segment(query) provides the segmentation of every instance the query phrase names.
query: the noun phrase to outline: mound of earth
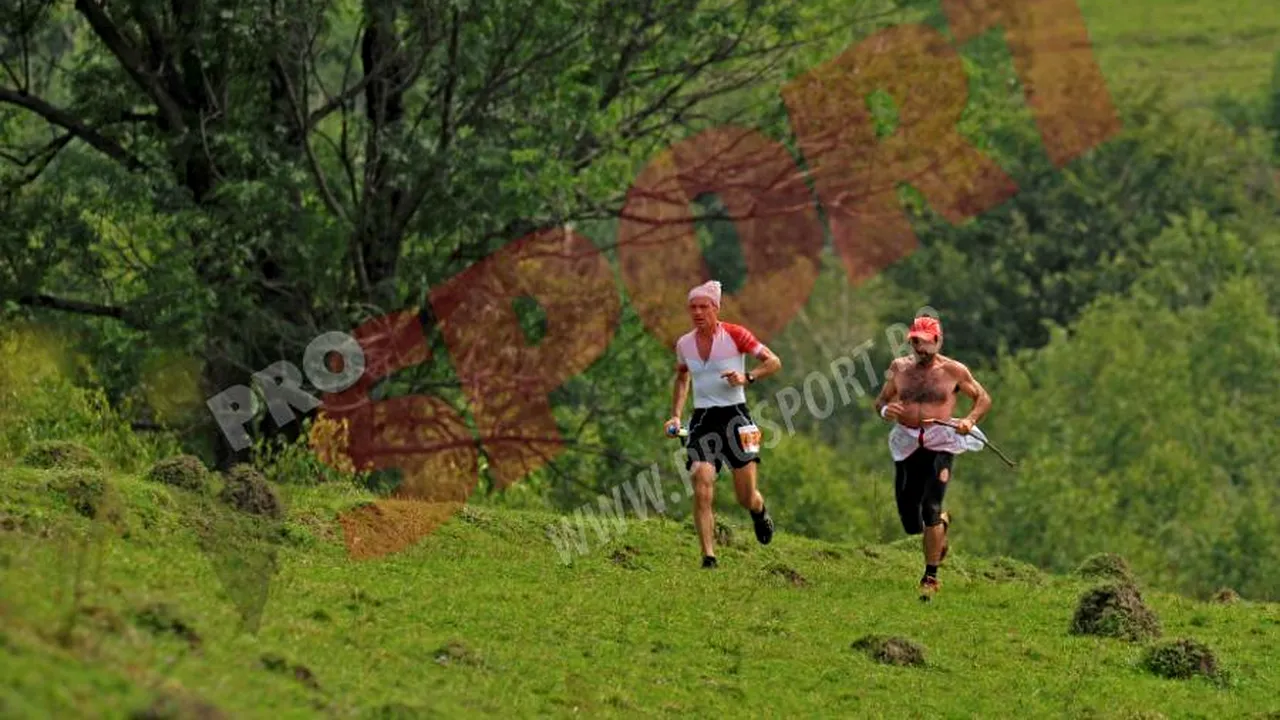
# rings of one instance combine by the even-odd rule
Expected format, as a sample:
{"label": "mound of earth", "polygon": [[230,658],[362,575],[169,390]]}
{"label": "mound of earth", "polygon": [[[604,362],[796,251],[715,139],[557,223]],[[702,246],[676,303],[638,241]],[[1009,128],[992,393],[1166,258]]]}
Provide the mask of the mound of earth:
{"label": "mound of earth", "polygon": [[1145,604],[1138,589],[1134,585],[1123,583],[1111,583],[1094,588],[1081,597],[1073,618],[1070,629],[1071,634],[1113,637],[1134,642],[1160,637],[1161,630],[1158,618]]}
{"label": "mound of earth", "polygon": [[906,638],[895,636],[867,635],[851,644],[851,648],[865,653],[874,660],[883,664],[899,666],[922,666],[925,662],[925,656],[924,649],[916,643]]}
{"label": "mound of earth", "polygon": [[24,453],[20,461],[25,466],[41,469],[63,469],[78,468],[101,469],[102,463],[91,449],[81,444],[68,441],[44,441],[36,443]]}
{"label": "mound of earth", "polygon": [[1214,653],[1207,645],[1191,639],[1184,638],[1151,646],[1145,653],[1142,664],[1148,671],[1159,676],[1172,679],[1186,679],[1198,676],[1214,679],[1220,675],[1219,663]]}

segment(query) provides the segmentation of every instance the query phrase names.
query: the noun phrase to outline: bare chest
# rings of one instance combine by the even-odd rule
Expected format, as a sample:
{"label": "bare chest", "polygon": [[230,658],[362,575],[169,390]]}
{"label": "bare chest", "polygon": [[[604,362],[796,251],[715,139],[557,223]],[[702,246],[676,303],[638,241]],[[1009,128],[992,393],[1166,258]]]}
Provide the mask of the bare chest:
{"label": "bare chest", "polygon": [[707,362],[710,358],[712,350],[715,340],[714,336],[705,338],[698,334],[695,339],[698,356],[703,362]]}
{"label": "bare chest", "polygon": [[901,400],[907,402],[926,404],[938,404],[946,402],[953,397],[957,389],[956,381],[940,368],[921,369],[917,368],[910,368],[899,373],[896,379]]}

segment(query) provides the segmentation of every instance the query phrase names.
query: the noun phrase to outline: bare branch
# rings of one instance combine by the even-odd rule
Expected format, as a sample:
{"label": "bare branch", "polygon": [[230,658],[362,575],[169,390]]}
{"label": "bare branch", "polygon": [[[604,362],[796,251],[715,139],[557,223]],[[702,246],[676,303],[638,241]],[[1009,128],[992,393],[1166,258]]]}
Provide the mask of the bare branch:
{"label": "bare branch", "polygon": [[301,143],[308,161],[308,165],[315,179],[324,201],[331,212],[345,224],[350,224],[349,217],[333,194],[308,138],[304,126],[307,116],[304,105],[305,99],[300,101],[293,87],[292,81],[282,62],[277,55],[272,61],[282,80],[289,103],[293,113],[295,122],[299,128]]}
{"label": "bare branch", "polygon": [[[367,72],[356,84],[345,89],[336,96],[332,97],[322,106],[308,115],[304,130],[308,131],[333,112],[358,97],[371,83],[380,79],[396,66],[397,52],[402,49],[398,37],[396,46],[381,57],[371,71]],[[420,75],[425,66],[425,59],[428,53],[424,51],[419,56],[414,68],[407,77],[392,93],[401,92]],[[354,47],[352,57],[348,62],[348,68],[343,70],[345,77],[354,59]],[[360,44],[357,38],[356,47]]]}

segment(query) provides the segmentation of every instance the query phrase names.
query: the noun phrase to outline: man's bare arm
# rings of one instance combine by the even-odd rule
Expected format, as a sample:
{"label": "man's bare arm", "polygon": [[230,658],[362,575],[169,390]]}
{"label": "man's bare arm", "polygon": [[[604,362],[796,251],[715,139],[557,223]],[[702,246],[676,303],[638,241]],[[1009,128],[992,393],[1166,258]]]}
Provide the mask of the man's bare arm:
{"label": "man's bare arm", "polygon": [[673,388],[673,401],[671,417],[676,418],[680,417],[686,401],[690,379],[690,375],[687,368],[681,368],[677,367]]}
{"label": "man's bare arm", "polygon": [[973,405],[966,419],[975,425],[982,419],[989,410],[992,404],[991,397],[984,387],[976,380],[968,368],[962,364],[957,363],[959,390],[973,400]]}
{"label": "man's bare arm", "polygon": [[890,365],[885,384],[882,387],[878,395],[875,403],[875,407],[877,414],[881,413],[886,406],[896,401],[898,394],[898,390],[895,379],[896,373],[896,361]]}
{"label": "man's bare arm", "polygon": [[765,348],[763,351],[763,357],[760,365],[750,371],[754,380],[759,380],[775,373],[781,369],[782,363],[780,359],[772,350]]}

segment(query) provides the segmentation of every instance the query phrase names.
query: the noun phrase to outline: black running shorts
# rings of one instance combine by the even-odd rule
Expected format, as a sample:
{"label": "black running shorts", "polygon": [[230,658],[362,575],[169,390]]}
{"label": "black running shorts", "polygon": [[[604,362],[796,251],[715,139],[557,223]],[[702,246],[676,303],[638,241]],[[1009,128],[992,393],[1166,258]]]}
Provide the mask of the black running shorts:
{"label": "black running shorts", "polygon": [[[921,534],[924,528],[940,525],[943,499],[950,476],[954,454],[935,451],[920,447],[904,460],[895,462],[895,494],[899,515],[905,532],[910,535]],[[941,479],[944,469],[947,475],[947,479]]]}
{"label": "black running shorts", "polygon": [[752,462],[760,462],[758,453],[748,453],[743,450],[738,434],[738,427],[754,424],[745,404],[695,408],[691,417],[685,446],[687,455],[686,468],[691,468],[694,462],[713,462],[718,474],[726,462],[733,469],[742,468]]}

